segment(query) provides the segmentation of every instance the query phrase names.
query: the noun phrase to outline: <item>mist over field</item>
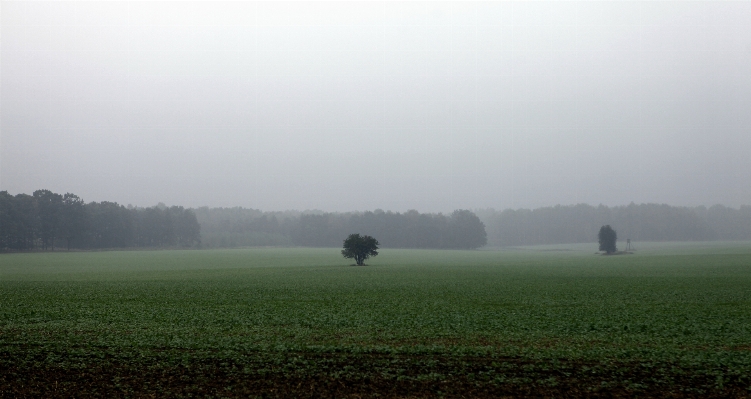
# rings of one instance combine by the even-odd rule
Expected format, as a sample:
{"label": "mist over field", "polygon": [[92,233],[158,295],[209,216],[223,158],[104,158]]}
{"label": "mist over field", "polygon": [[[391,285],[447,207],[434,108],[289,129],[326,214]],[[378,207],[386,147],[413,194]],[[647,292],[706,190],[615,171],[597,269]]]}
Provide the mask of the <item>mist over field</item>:
{"label": "mist over field", "polygon": [[690,207],[719,204],[734,207],[751,203],[751,2],[741,2],[325,3],[77,2],[2,2],[0,10],[0,192],[29,193],[41,188],[61,193],[73,192],[87,201],[112,201],[144,207],[162,202],[190,207],[244,207],[267,210],[318,209],[331,212],[374,210],[449,212],[458,209],[538,207],[582,203],[614,206],[657,202]]}

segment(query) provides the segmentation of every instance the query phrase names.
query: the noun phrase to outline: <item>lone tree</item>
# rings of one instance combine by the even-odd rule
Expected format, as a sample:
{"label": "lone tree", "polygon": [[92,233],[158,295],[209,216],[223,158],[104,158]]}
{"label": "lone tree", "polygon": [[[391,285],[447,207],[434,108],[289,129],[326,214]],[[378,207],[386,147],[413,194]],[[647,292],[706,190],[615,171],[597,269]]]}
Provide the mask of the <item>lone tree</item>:
{"label": "lone tree", "polygon": [[600,251],[604,251],[608,254],[616,253],[616,244],[617,236],[616,231],[612,229],[611,225],[603,225],[598,233],[599,249]]}
{"label": "lone tree", "polygon": [[343,249],[341,252],[345,258],[353,258],[358,266],[362,266],[364,261],[371,256],[378,256],[378,251],[377,253],[379,243],[375,238],[367,235],[351,234],[343,242]]}

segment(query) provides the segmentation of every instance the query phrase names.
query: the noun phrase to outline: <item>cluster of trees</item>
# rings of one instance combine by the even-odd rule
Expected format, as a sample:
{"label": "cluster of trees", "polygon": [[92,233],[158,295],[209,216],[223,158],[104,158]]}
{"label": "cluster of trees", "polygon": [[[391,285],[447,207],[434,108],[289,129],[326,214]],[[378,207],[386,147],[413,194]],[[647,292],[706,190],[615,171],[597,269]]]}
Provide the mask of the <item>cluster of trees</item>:
{"label": "cluster of trees", "polygon": [[601,225],[617,226],[618,236],[638,241],[695,241],[718,240],[751,240],[751,206],[743,206],[738,209],[717,205],[710,207],[679,207],[662,204],[631,204],[624,206],[609,207],[601,205],[597,207],[584,204],[538,208],[533,210],[527,209],[496,211],[491,209],[475,211],[487,227],[489,245],[502,246],[548,244],[581,243],[593,242]]}
{"label": "cluster of trees", "polygon": [[751,240],[751,206],[743,206],[738,209],[721,206],[688,208],[656,204],[633,204],[615,207],[579,205],[497,211],[491,209],[471,211],[458,210],[449,215],[422,213],[413,210],[403,213],[378,211],[368,212],[330,213],[315,211],[264,212],[245,208],[214,208],[202,207],[194,210],[160,205],[148,208],[126,207],[113,202],[86,203],[75,194],[67,193],[63,195],[46,190],[37,190],[31,195],[24,194],[12,195],[5,191],[0,192],[0,250],[52,249],[56,246],[71,248],[184,247],[201,245],[205,247],[284,246],[339,247],[343,238],[354,232],[378,238],[381,246],[389,248],[425,248],[470,249],[490,244],[496,246],[579,243],[594,242],[601,225],[617,226],[618,236],[644,241]]}
{"label": "cluster of trees", "polygon": [[149,208],[125,207],[113,202],[92,202],[87,204],[77,195],[69,193],[62,195],[46,190],[37,190],[32,195],[24,194],[11,195],[6,191],[0,192],[0,249],[11,250],[54,249],[55,245],[83,249],[138,247],[187,247],[200,245],[200,226],[193,211],[182,207],[167,207],[163,205]]}
{"label": "cluster of trees", "polygon": [[242,247],[247,246],[291,246],[293,243],[288,233],[301,213],[296,211],[274,212],[263,212],[259,210],[239,207],[227,208],[215,208],[201,207],[194,210],[201,229],[202,246],[210,248]]}
{"label": "cluster of trees", "polygon": [[202,227],[203,245],[209,247],[253,246],[262,245],[294,245],[316,247],[339,247],[343,238],[354,232],[377,237],[383,247],[398,248],[436,248],[471,249],[483,246],[488,242],[484,225],[472,211],[458,210],[449,215],[421,213],[414,210],[403,213],[382,211],[342,213],[308,212],[262,212],[257,210],[240,208],[210,208],[202,207],[195,212]]}

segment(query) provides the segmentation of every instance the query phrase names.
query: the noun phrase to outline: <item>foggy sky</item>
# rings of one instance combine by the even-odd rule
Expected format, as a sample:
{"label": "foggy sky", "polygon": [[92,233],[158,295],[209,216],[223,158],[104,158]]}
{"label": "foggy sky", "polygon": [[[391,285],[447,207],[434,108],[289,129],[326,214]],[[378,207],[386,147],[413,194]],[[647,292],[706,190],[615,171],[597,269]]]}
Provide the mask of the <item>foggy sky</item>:
{"label": "foggy sky", "polygon": [[0,10],[0,190],[29,193],[40,188],[79,194],[84,200],[150,206],[160,202],[188,206],[243,206],[267,210],[310,209],[340,211],[373,209],[443,211],[456,209],[526,207],[581,203],[613,205],[654,202],[676,205],[751,205],[751,2],[362,3],[2,2]]}

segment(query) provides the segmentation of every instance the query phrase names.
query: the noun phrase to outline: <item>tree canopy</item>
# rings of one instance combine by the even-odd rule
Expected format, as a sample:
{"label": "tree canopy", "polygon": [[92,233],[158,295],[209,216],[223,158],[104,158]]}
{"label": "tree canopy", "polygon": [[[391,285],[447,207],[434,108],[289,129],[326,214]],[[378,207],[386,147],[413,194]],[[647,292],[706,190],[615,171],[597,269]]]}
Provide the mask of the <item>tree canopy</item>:
{"label": "tree canopy", "polygon": [[598,235],[599,247],[599,251],[603,251],[609,254],[613,253],[617,251],[616,246],[617,235],[615,230],[609,225],[605,225],[600,228]]}
{"label": "tree canopy", "polygon": [[380,210],[361,212],[332,213],[316,211],[299,212],[295,211],[272,212],[243,208],[215,208],[201,207],[196,210],[196,215],[201,226],[202,246],[209,247],[255,246],[277,245],[284,246],[293,245],[311,247],[334,247],[342,245],[342,238],[355,231],[378,238],[382,248],[417,248],[472,249],[481,247],[487,243],[486,227],[472,211],[458,210],[450,214],[432,213],[420,213],[414,209],[403,213]]}
{"label": "tree canopy", "polygon": [[344,240],[342,254],[346,258],[353,258],[358,266],[362,266],[367,258],[372,256],[374,257],[378,255],[379,243],[374,237],[366,235],[361,236],[360,234],[351,234]]}
{"label": "tree canopy", "polygon": [[[510,209],[502,210],[486,209],[474,211],[486,227],[488,244],[492,246],[509,246],[547,244],[590,243],[595,239],[593,234],[603,225],[619,226],[618,232],[621,237],[628,237],[633,241],[672,241],[751,240],[751,206],[746,205],[736,208],[715,205],[711,207],[682,207],[663,204],[638,204],[632,203],[628,205],[608,207],[603,205],[595,206],[585,204],[552,206],[533,209]],[[384,246],[388,245],[384,237]]]}
{"label": "tree canopy", "polygon": [[86,203],[77,195],[70,193],[62,195],[46,190],[36,190],[33,195],[19,194],[14,196],[5,191],[0,191],[0,250],[32,250],[37,248],[54,250],[56,241],[64,240],[68,249],[75,248],[83,249],[98,248],[148,247],[189,247],[199,245],[201,241],[200,226],[193,211],[176,206],[143,208],[135,207],[125,207],[114,202]]}

